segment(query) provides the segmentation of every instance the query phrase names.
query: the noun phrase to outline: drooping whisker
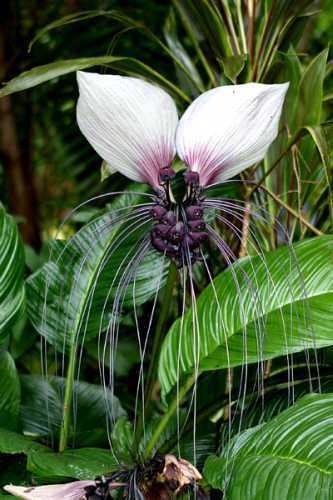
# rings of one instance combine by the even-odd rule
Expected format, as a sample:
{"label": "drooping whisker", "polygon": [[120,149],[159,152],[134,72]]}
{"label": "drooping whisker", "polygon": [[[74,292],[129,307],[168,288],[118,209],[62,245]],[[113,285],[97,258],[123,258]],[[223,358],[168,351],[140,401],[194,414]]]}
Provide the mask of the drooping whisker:
{"label": "drooping whisker", "polygon": [[[103,373],[103,366],[105,363],[106,350],[108,337],[110,341],[109,346],[109,379],[108,386],[112,394],[114,390],[114,371],[115,355],[117,347],[119,331],[119,322],[116,318],[120,316],[122,309],[126,291],[131,281],[135,275],[140,264],[146,255],[150,245],[149,237],[145,236],[141,240],[134,254],[128,263],[119,281],[115,295],[111,316],[107,330],[108,333],[105,339],[102,360],[100,369]],[[112,448],[112,440],[109,431],[110,424],[114,421],[114,417],[112,413],[112,409],[108,409],[109,417],[109,421],[107,421],[108,435],[110,445]],[[104,375],[103,378],[103,385],[106,389],[106,383]]]}
{"label": "drooping whisker", "polygon": [[[142,240],[146,241],[147,236],[147,232],[145,232],[142,238],[138,241],[130,248],[122,259],[114,275],[107,294],[105,298],[101,314],[99,330],[99,340],[103,331],[103,320],[108,302],[109,302],[110,296],[113,291],[118,279],[119,279],[115,295],[119,292],[120,282],[119,275],[123,270],[123,266],[127,259],[132,255],[132,258],[127,265],[124,272],[127,271],[135,256],[136,247],[140,244]],[[149,218],[142,220],[138,224],[136,219],[130,225],[123,228],[110,248],[103,261],[102,265],[98,274],[102,271],[114,251],[120,248],[122,244],[140,228],[151,221]],[[112,313],[111,315],[111,322],[112,320]]]}
{"label": "drooping whisker", "polygon": [[[259,258],[265,270],[265,275],[272,286],[273,292],[276,292],[276,286],[266,262],[261,244],[256,237],[255,233],[249,227],[249,232],[254,240],[255,244],[250,239],[248,242],[250,248],[252,247]],[[230,221],[221,215],[217,215],[216,218],[222,222],[234,232],[240,243],[242,242],[242,231]],[[260,372],[258,382],[259,382],[258,389],[258,394],[264,393],[262,391],[264,383],[264,371],[262,363],[260,363]],[[284,332],[286,349],[288,350],[287,332],[286,332],[284,315],[281,307],[279,307],[280,317]],[[257,279],[257,274],[252,262],[252,260],[249,260],[256,287],[259,287],[259,283]],[[290,365],[289,356],[287,353],[286,358],[288,366],[288,377],[290,374]],[[241,222],[244,220],[232,212],[233,216]],[[258,345],[258,352],[262,352],[262,347]],[[264,312],[262,309],[261,313],[264,318]],[[230,213],[229,209],[224,212]],[[256,250],[258,246],[259,251]],[[291,368],[291,374],[292,372],[292,366]],[[259,337],[260,340],[261,335]]]}
{"label": "drooping whisker", "polygon": [[[81,322],[78,326],[77,331],[78,333],[82,327],[82,323],[87,307],[89,307],[89,299],[93,296],[100,273],[104,268],[104,264],[114,251],[119,248],[122,243],[122,236],[125,234],[129,235],[128,227],[120,230],[112,240],[107,252],[100,264],[100,266],[97,270],[97,274],[95,284],[92,288],[88,299],[85,305],[81,318]],[[116,222],[112,221],[112,222],[107,221],[103,224],[97,226],[93,232],[97,240],[101,239],[104,232],[108,232],[121,222],[129,222],[134,221],[129,225],[135,229],[137,226],[137,220],[142,218],[143,215],[148,213],[139,211],[136,213],[126,217],[117,218]],[[72,298],[80,279],[80,277],[84,269],[85,264],[88,263],[91,256],[95,250],[92,246],[85,255],[80,260],[70,293],[68,304],[70,305]],[[67,333],[69,326],[67,321],[64,330],[64,348],[67,342]],[[73,260],[68,263],[71,270]],[[145,222],[149,222],[148,218]],[[75,255],[72,259],[75,260]],[[77,338],[73,340],[76,342]]]}
{"label": "drooping whisker", "polygon": [[[233,417],[229,421],[229,434],[231,431],[232,425],[236,419],[238,408],[240,408],[240,415],[237,433],[241,432],[245,401],[248,385],[248,365],[247,352],[248,348],[247,343],[247,332],[246,313],[244,307],[244,298],[242,294],[241,288],[234,266],[239,269],[243,277],[249,285],[250,280],[246,273],[239,264],[236,257],[223,240],[219,236],[214,229],[208,226],[207,231],[221,252],[230,269],[233,281],[235,285],[239,306],[242,328],[243,346],[243,361],[241,365],[241,371],[239,383],[239,389]],[[256,305],[256,301],[252,297],[251,304],[255,307]],[[231,464],[232,469],[233,464]]]}
{"label": "drooping whisker", "polygon": [[193,463],[195,467],[197,462],[196,451],[196,435],[197,401],[197,387],[199,374],[200,360],[200,330],[197,306],[197,302],[194,283],[192,264],[192,255],[188,244],[186,241],[183,251],[183,260],[186,265],[190,290],[191,308],[192,319],[193,337],[193,346],[194,368],[194,381],[191,400],[187,410],[187,414],[184,420],[183,427],[185,427],[193,406]]}
{"label": "drooping whisker", "polygon": [[[102,224],[92,220],[91,224],[97,224],[91,234],[95,235],[97,241],[103,237],[104,233],[112,231],[116,225],[122,222],[134,220],[133,227],[137,228],[137,218],[142,219],[143,215],[147,217],[149,210],[141,206],[131,214],[126,214],[113,218],[113,220],[107,220]],[[80,277],[85,268],[85,264],[89,261],[94,250],[92,245],[85,254],[77,263],[75,254],[67,262],[66,257],[67,252],[63,250],[60,257],[58,257],[58,264],[61,259],[69,270],[68,272],[72,271],[72,264],[75,264],[76,270],[75,276],[73,280],[67,303],[68,311],[69,312],[76,288],[77,289]],[[84,342],[95,286],[89,292],[88,296],[83,308],[80,323],[76,326],[75,335],[71,340],[76,351],[77,349],[79,333],[82,333],[82,345]],[[62,334],[63,341],[62,358],[62,374],[64,374],[66,345],[68,341],[68,333],[70,329],[70,324],[69,315],[67,314],[64,327]],[[121,243],[118,239],[122,232],[118,232],[108,251],[109,256]],[[47,309],[47,292],[44,297],[43,315],[46,315]],[[66,250],[71,251],[72,241],[66,243]],[[81,349],[81,353],[79,357],[78,370],[79,372],[82,356],[82,346]],[[76,417],[75,406],[75,393],[73,400],[74,404],[74,422]],[[83,333],[82,331],[83,319],[86,323]],[[44,351],[45,359],[47,360],[46,348]],[[82,250],[78,248],[78,244],[75,244],[77,251]],[[46,288],[48,288],[49,279],[46,283]],[[149,218],[145,218],[145,222],[149,222]],[[128,226],[123,233],[128,232]],[[47,365],[45,372],[47,375]],[[64,294],[60,293],[61,297]]]}
{"label": "drooping whisker", "polygon": [[182,270],[183,268],[182,277],[182,304],[180,324],[179,339],[177,355],[177,378],[176,383],[177,405],[177,412],[176,416],[177,420],[177,440],[178,456],[181,456],[180,447],[180,438],[181,434],[180,423],[180,399],[179,395],[180,387],[180,362],[182,345],[182,341],[184,329],[184,323],[186,307],[186,298],[187,276],[187,268],[183,263]]}
{"label": "drooping whisker", "polygon": [[[86,315],[85,326],[82,336],[83,340],[81,344],[81,351],[80,353],[77,371],[79,377],[80,366],[82,355],[82,351],[89,318],[90,312],[92,305],[93,298],[99,278],[109,261],[115,251],[120,248],[121,244],[130,236],[141,226],[145,225],[150,219],[144,219],[138,226],[136,218],[135,220],[123,229],[116,237],[102,261],[97,271],[94,285],[90,293],[88,304],[88,310]],[[130,249],[123,259],[118,269],[109,289],[107,296],[105,300],[102,312],[100,323],[100,333],[102,328],[103,322],[103,316],[105,312],[106,304],[108,303],[110,295],[113,289],[114,282],[116,281],[119,271],[122,267],[123,262],[125,262],[127,258],[131,253],[133,249]],[[100,372],[104,372],[100,368]],[[133,261],[130,261],[129,265]]]}
{"label": "drooping whisker", "polygon": [[[148,197],[152,200],[156,199],[156,195],[148,193],[133,191],[115,191],[113,192],[103,193],[90,198],[81,203],[75,207],[71,210],[69,212],[64,218],[60,225],[56,234],[55,240],[59,234],[64,226],[76,212],[77,212],[82,208],[91,203],[98,200],[103,199],[110,197],[119,195],[138,196],[144,196]],[[126,207],[122,207],[122,209],[129,208],[133,208],[137,205],[127,205]],[[149,203],[146,203],[147,206],[153,204],[153,202]],[[114,210],[119,210],[119,208]]]}
{"label": "drooping whisker", "polygon": [[[81,235],[88,230],[94,225],[96,225],[96,220],[92,220],[77,232],[75,236],[66,242],[54,262],[57,267],[63,258],[66,260],[66,268],[70,270],[77,256],[76,252],[81,253],[80,242]],[[105,223],[98,227],[98,232],[96,235],[97,239],[105,229],[110,230],[116,225],[129,219],[129,214],[124,214],[107,221]],[[48,292],[52,281],[52,275],[49,275],[45,282],[44,298],[42,316],[42,330],[45,330],[47,307]],[[146,215],[148,215],[149,209],[138,204],[138,208],[133,211],[133,216]],[[64,295],[64,288],[66,285],[66,280],[64,279],[61,284],[58,303],[58,308],[61,307],[61,302],[60,298]],[[82,261],[82,267],[88,259],[88,255],[90,255],[90,251],[87,252]],[[64,336],[64,340],[63,353],[66,342],[66,339]],[[69,258],[65,253],[70,252]],[[44,373],[48,373],[46,369]],[[74,251],[72,253],[72,246]],[[51,261],[50,257],[49,261]]]}
{"label": "drooping whisker", "polygon": [[[316,371],[316,378],[320,381],[319,366],[316,345],[316,337],[311,324],[311,314],[307,298],[307,293],[299,263],[289,235],[286,229],[278,219],[274,218],[274,222],[276,229],[282,237],[290,251],[288,270],[284,262],[281,263],[288,277],[288,287],[292,300],[289,306],[291,311],[293,310],[298,322],[305,325],[312,338],[313,346],[313,354],[315,359]],[[228,214],[241,221],[244,221],[240,215],[248,213],[257,220],[265,224],[272,225],[272,216],[269,211],[261,207],[257,207],[252,204],[250,209],[246,206],[240,206],[243,202],[238,199],[236,204],[229,200],[222,200],[210,199],[208,203],[209,207]],[[297,304],[294,308],[295,297],[294,292],[293,274],[295,275],[295,269],[297,273],[297,278],[302,295],[300,299],[301,303],[302,312]],[[312,390],[312,383],[313,377],[311,371],[312,370],[310,361],[308,348],[305,348],[304,353],[308,366],[310,390]],[[250,224],[249,229],[252,238],[256,243],[259,249],[259,255],[264,253],[259,240],[255,234],[253,225]],[[281,311],[281,317],[286,332],[284,315]],[[290,398],[291,403],[295,398],[292,391]],[[290,373],[291,379],[293,379],[293,372],[291,368]],[[292,363],[293,355],[290,353],[291,367]],[[287,346],[287,337],[285,336],[286,348]],[[293,384],[290,384],[291,389],[293,392]],[[289,365],[289,359],[287,354],[287,362]],[[319,381],[318,389],[320,392],[320,383]],[[275,257],[279,261],[279,255]]]}
{"label": "drooping whisker", "polygon": [[[141,409],[143,433],[143,440],[145,440],[145,402],[144,375],[144,361],[147,349],[157,303],[157,301],[163,277],[163,272],[165,265],[165,254],[161,261],[161,268],[155,292],[146,333],[145,334],[144,344],[142,349],[140,330],[136,308],[135,285],[133,288],[133,308],[137,333],[140,356],[140,364],[137,387],[134,411],[134,434],[136,431],[139,397],[140,389],[142,400]],[[135,283],[136,274],[135,272],[134,283]]]}

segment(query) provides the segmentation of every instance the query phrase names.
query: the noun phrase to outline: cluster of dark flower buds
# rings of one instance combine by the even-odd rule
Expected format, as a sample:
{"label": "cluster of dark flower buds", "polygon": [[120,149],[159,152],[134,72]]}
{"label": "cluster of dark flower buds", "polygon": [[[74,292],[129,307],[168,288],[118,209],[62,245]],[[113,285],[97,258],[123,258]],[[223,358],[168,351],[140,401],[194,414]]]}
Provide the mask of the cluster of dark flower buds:
{"label": "cluster of dark flower buds", "polygon": [[[151,215],[155,221],[151,233],[151,242],[155,249],[179,262],[180,265],[186,264],[189,258],[194,262],[199,259],[200,251],[200,245],[207,237],[205,222],[203,218],[203,209],[200,200],[192,197],[181,204],[167,203],[163,199],[159,200],[151,210]],[[186,184],[190,185],[194,180],[185,178]]]}

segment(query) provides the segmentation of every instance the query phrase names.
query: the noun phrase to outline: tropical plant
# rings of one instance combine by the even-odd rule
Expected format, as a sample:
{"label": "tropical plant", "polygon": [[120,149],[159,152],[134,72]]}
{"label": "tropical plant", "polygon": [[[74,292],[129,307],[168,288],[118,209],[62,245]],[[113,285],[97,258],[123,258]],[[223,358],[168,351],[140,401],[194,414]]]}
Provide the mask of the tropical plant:
{"label": "tropical plant", "polygon": [[[6,491],[23,498],[110,498],[124,494],[128,498],[162,499],[177,496],[200,498],[257,499],[331,498],[333,444],[331,359],[333,306],[333,250],[332,163],[330,130],[331,70],[327,49],[308,55],[305,27],[314,22],[318,2],[307,0],[255,1],[173,0],[164,26],[164,42],[140,21],[113,9],[80,12],[52,22],[35,35],[32,45],[62,29],[106,20],[151,41],[175,69],[167,75],[142,58],[111,54],[55,61],[29,70],[10,80],[0,92],[4,97],[77,71],[80,95],[76,111],[79,128],[103,161],[101,170],[106,189],[69,212],[54,238],[47,242],[49,257],[26,251],[26,260],[33,272],[24,280],[24,251],[13,219],[1,207],[0,234],[2,245],[0,288],[1,381],[0,459],[5,465],[0,477]],[[98,65],[128,76],[98,74],[83,71]],[[177,108],[185,112],[178,122]],[[73,160],[80,172],[81,161]],[[32,480],[43,486],[30,487]]]}

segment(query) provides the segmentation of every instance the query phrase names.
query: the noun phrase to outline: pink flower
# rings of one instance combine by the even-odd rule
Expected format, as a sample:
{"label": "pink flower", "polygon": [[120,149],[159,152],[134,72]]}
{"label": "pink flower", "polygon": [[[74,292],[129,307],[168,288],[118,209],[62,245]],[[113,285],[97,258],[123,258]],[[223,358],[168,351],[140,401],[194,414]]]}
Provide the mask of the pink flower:
{"label": "pink flower", "polygon": [[171,165],[176,153],[185,163],[189,171],[199,173],[199,182],[202,187],[229,179],[253,164],[263,159],[270,145],[278,135],[278,126],[284,100],[289,83],[271,85],[251,83],[218,87],[208,91],[197,98],[188,108],[178,123],[177,108],[171,97],[161,88],[140,79],[115,75],[102,75],[94,73],[77,72],[80,95],[77,107],[77,121],[82,132],[99,155],[114,169],[133,180],[148,183],[155,188],[160,186],[160,170]]}

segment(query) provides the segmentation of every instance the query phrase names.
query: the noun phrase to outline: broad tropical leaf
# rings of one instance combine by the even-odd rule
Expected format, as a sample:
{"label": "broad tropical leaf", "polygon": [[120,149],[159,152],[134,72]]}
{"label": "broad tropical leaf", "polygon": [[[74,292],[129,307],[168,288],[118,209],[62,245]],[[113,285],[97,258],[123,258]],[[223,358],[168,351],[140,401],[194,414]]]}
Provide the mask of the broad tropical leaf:
{"label": "broad tropical leaf", "polygon": [[7,336],[10,327],[17,319],[24,309],[25,299],[25,292],[23,279],[24,259],[23,247],[16,224],[13,218],[6,213],[4,207],[0,204],[0,246],[1,250],[0,255],[0,340]]}
{"label": "broad tropical leaf", "polygon": [[285,411],[268,423],[245,431],[226,448],[220,457],[211,456],[207,459],[204,470],[204,474],[208,482],[214,487],[224,490],[228,500],[256,500],[260,499],[279,500],[328,500],[332,499],[333,483],[333,394],[319,395],[312,394],[302,398],[292,407]]}
{"label": "broad tropical leaf", "polygon": [[18,417],[20,408],[20,395],[21,395],[19,378],[16,369],[14,361],[10,354],[4,351],[0,353],[0,427],[9,429],[10,430],[16,430]]}
{"label": "broad tropical leaf", "polygon": [[23,454],[28,455],[31,453],[49,451],[49,448],[43,445],[36,442],[32,439],[23,435],[4,429],[0,429],[0,453],[7,454]]}
{"label": "broad tropical leaf", "polygon": [[[214,286],[210,285],[206,288],[197,301],[198,330],[200,340],[199,371],[211,370],[240,365],[303,350],[309,348],[328,346],[333,344],[332,322],[333,318],[333,236],[321,236],[295,244],[292,251],[289,247],[282,247],[275,251],[267,253],[263,259],[259,256],[243,258],[214,279]],[[159,368],[159,376],[164,394],[169,392],[176,383],[178,371],[181,376],[193,372],[196,359],[194,352],[194,336],[191,309],[185,315],[182,333],[180,319],[173,324],[164,342],[161,354]],[[179,353],[179,370],[177,359]]]}
{"label": "broad tropical leaf", "polygon": [[[53,376],[47,378],[36,375],[23,375],[21,378],[22,392],[21,419],[23,431],[29,435],[34,435],[38,437],[51,437],[57,439],[61,427],[63,407],[63,398],[65,390],[65,379]],[[101,446],[108,445],[107,428],[107,412],[111,411],[114,421],[126,414],[118,400],[109,389],[105,389],[101,386],[84,382],[75,382],[74,387],[75,417],[71,440],[78,446]]]}
{"label": "broad tropical leaf", "polygon": [[109,472],[117,466],[116,459],[110,450],[97,448],[82,448],[67,450],[61,453],[37,453],[29,455],[27,467],[29,471],[40,478],[49,482],[55,481],[60,478],[75,479],[93,479],[97,476]]}
{"label": "broad tropical leaf", "polygon": [[[65,345],[79,340],[88,340],[97,336],[100,329],[105,329],[109,321],[115,314],[112,309],[115,296],[121,287],[121,279],[123,275],[129,276],[134,267],[131,261],[137,250],[138,239],[142,237],[138,221],[135,228],[129,224],[119,228],[113,224],[114,216],[113,211],[89,223],[80,230],[70,244],[56,240],[52,248],[52,260],[28,279],[28,313],[36,329],[52,344],[63,350]],[[136,273],[130,278],[124,298],[126,304],[132,304],[134,294],[137,305],[142,304],[153,296],[159,283],[163,283],[165,269],[163,257],[151,250],[143,260]],[[116,321],[120,320],[117,316]]]}

